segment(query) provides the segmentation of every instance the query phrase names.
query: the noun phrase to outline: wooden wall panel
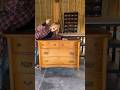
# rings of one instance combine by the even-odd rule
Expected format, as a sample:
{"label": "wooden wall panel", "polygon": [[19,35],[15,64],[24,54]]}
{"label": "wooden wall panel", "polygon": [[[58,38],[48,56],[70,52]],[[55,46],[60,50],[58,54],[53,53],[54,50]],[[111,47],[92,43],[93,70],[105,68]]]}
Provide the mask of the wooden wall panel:
{"label": "wooden wall panel", "polygon": [[53,3],[53,17],[54,15],[53,20],[55,22],[59,22],[60,18],[60,3]]}
{"label": "wooden wall panel", "polygon": [[119,0],[118,4],[119,2],[118,9],[119,7],[118,13],[118,17],[120,17],[120,0]]}
{"label": "wooden wall panel", "polygon": [[118,0],[109,0],[108,5],[109,3],[108,7],[109,5],[108,11],[110,12],[108,13],[109,15],[110,16],[116,17],[118,14]]}
{"label": "wooden wall panel", "polygon": [[39,0],[35,0],[35,28],[39,23],[40,25],[41,15],[40,16],[41,9],[37,9],[40,8],[40,4]]}
{"label": "wooden wall panel", "polygon": [[37,26],[39,24],[43,23],[46,19],[51,18],[52,20],[54,16],[53,15],[53,0],[35,0],[35,25]]}
{"label": "wooden wall panel", "polygon": [[102,16],[105,17],[109,17],[107,18],[112,17],[114,18],[115,17],[120,17],[120,0],[103,0],[102,7]]}
{"label": "wooden wall panel", "polygon": [[61,29],[63,29],[63,22],[64,12],[70,12],[77,11],[79,13],[78,26],[78,33],[85,33],[85,0],[60,0],[60,1],[59,5],[60,9],[53,8],[55,7],[55,0],[36,0],[36,4],[35,7],[36,5],[35,12],[36,16],[35,20],[36,26],[39,24],[40,24],[46,20],[47,18],[51,18],[54,22],[55,21],[59,20],[61,24]]}
{"label": "wooden wall panel", "polygon": [[80,23],[79,21],[80,29],[80,31],[79,29],[80,33],[85,34],[85,1],[81,0],[80,3],[81,4],[80,7],[80,12],[79,10],[80,17],[79,15],[80,19]]}
{"label": "wooden wall panel", "polygon": [[107,11],[108,7],[108,0],[103,0],[102,3],[102,16],[106,17],[108,14],[108,9]]}

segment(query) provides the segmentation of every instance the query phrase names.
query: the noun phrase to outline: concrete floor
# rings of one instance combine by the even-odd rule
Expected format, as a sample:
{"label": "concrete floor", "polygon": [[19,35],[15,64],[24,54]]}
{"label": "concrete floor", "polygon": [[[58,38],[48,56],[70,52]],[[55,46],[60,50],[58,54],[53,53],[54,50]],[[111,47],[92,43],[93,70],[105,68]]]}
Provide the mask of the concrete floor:
{"label": "concrete floor", "polygon": [[75,70],[77,69],[73,69],[57,68],[51,68],[44,70],[42,70],[42,73],[39,68],[35,69],[35,90],[85,90],[85,68],[84,64],[82,64],[79,71]]}
{"label": "concrete floor", "polygon": [[[61,68],[57,69],[56,68],[54,69],[48,69],[46,72],[44,76],[43,75],[44,69],[43,72],[42,71],[41,73],[39,69],[34,70],[36,71],[35,77],[35,81],[36,89],[34,90],[85,90],[85,68],[83,63],[80,68],[80,71],[77,71],[73,69],[59,69]],[[108,73],[107,76],[107,89],[105,90],[120,90],[120,73],[119,75],[114,73]],[[109,56],[108,65],[108,69],[117,69],[119,64],[118,63],[120,59],[119,60],[119,55],[118,51],[120,51],[120,49],[117,49],[117,53],[116,58],[117,56],[115,63],[112,63],[111,60],[111,55]]]}
{"label": "concrete floor", "polygon": [[[39,69],[35,69],[35,90],[85,90],[85,68],[83,63],[80,68],[80,71],[77,71],[73,69],[63,69],[59,68],[55,69],[57,68],[53,69],[47,69],[47,70],[44,76],[43,77],[44,69],[41,73]],[[116,74],[109,73],[107,76],[107,90],[120,90],[120,76],[119,76]],[[108,65],[110,69],[113,68],[118,68],[118,66],[119,54],[116,55],[117,59],[115,63],[109,63]],[[1,69],[0,71],[0,90],[1,90]],[[110,60],[111,62],[111,59]]]}

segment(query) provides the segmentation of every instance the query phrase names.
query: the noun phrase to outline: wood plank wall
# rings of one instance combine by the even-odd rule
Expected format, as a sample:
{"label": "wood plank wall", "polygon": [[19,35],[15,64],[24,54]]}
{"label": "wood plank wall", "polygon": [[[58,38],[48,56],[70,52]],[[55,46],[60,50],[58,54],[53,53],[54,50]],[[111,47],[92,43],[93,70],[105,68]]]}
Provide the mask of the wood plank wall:
{"label": "wood plank wall", "polygon": [[102,16],[105,17],[120,17],[120,0],[103,0],[103,4],[102,7],[103,5],[102,10]]}
{"label": "wood plank wall", "polygon": [[[79,13],[78,26],[78,33],[85,33],[85,0],[59,0],[60,8],[59,20],[61,24],[61,29],[63,26],[63,18],[64,12],[68,12],[77,11]],[[55,19],[57,15],[54,14],[55,9],[54,6],[55,0],[35,0],[35,23],[36,27],[37,25],[42,23],[43,22],[48,18],[51,18],[52,20],[56,20]]]}

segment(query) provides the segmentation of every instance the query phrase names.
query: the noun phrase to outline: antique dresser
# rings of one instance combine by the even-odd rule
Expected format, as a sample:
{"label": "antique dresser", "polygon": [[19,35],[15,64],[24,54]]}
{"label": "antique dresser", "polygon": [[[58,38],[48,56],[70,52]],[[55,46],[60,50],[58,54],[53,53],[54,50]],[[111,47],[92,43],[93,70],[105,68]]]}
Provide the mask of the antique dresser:
{"label": "antique dresser", "polygon": [[80,53],[80,44],[79,40],[38,40],[39,57],[39,64],[41,68],[57,67],[75,68],[77,68],[79,71],[80,61],[80,57],[79,59]]}

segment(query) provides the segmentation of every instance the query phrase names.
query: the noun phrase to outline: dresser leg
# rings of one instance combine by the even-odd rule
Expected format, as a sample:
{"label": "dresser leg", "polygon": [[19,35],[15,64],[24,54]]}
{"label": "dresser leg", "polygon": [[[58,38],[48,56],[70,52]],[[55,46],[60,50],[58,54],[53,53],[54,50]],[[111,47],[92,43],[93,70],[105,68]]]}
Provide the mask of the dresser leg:
{"label": "dresser leg", "polygon": [[38,67],[40,70],[41,72],[42,68],[39,64]]}
{"label": "dresser leg", "polygon": [[38,67],[40,68],[40,71],[42,71],[42,67]]}
{"label": "dresser leg", "polygon": [[79,71],[79,67],[77,67],[77,71]]}

